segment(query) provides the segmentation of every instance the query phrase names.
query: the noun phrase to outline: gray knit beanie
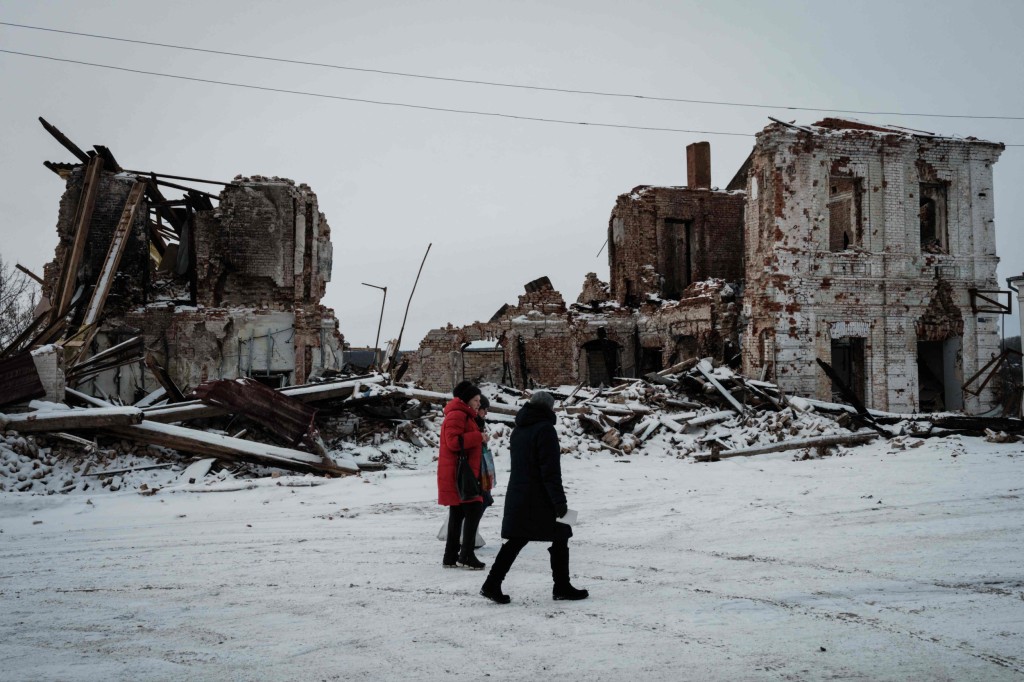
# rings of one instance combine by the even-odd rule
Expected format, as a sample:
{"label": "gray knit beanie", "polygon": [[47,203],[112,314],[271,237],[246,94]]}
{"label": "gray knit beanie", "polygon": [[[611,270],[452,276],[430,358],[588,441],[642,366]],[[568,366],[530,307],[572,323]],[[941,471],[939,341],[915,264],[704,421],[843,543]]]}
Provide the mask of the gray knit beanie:
{"label": "gray knit beanie", "polygon": [[532,394],[529,400],[529,404],[538,407],[548,410],[553,410],[555,401],[553,396],[548,391],[537,391]]}

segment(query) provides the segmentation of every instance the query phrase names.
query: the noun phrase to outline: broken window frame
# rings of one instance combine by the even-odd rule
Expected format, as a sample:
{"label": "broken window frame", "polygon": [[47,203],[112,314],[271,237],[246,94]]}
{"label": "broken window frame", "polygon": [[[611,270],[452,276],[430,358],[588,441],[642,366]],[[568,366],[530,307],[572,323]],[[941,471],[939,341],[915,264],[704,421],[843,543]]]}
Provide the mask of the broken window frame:
{"label": "broken window frame", "polygon": [[695,258],[693,221],[689,219],[665,218],[663,224],[665,239],[663,280],[660,288],[662,297],[673,300],[680,300],[683,291],[695,280]]}
{"label": "broken window frame", "polygon": [[[850,175],[829,175],[829,190],[827,202],[829,228],[828,233],[828,243],[829,251],[835,253],[844,251],[862,246],[862,208],[863,186],[862,178]],[[848,215],[849,220],[841,235],[836,233],[840,226],[836,224],[835,216],[841,215],[842,204],[849,202]]]}
{"label": "broken window frame", "polygon": [[[948,182],[920,182],[918,188],[918,233],[921,252],[949,254],[948,209]],[[934,208],[930,212],[930,225],[926,227],[926,202]]]}

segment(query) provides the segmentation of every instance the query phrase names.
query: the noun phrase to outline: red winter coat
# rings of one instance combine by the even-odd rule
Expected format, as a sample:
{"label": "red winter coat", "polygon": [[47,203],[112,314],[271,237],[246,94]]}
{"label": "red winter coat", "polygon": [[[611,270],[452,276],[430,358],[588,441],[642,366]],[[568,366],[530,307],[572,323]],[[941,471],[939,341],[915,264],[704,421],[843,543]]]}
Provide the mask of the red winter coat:
{"label": "red winter coat", "polygon": [[459,435],[463,437],[463,446],[468,456],[469,463],[475,475],[479,480],[483,440],[481,432],[475,420],[476,411],[460,399],[455,397],[444,408],[445,415],[440,432],[440,445],[437,474],[438,494],[438,503],[447,507],[472,502],[482,502],[481,495],[464,501],[460,498],[456,484],[456,458],[459,451]]}

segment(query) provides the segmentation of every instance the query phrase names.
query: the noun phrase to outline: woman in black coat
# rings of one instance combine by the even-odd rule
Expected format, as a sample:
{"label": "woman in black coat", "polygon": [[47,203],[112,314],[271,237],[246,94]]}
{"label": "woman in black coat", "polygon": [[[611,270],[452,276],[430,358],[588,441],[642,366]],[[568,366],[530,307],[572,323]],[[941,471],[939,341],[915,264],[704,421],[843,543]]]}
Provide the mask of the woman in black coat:
{"label": "woman in black coat", "polygon": [[516,416],[516,425],[510,437],[511,471],[507,485],[501,536],[506,540],[495,559],[488,577],[481,589],[482,595],[498,603],[510,603],[510,598],[501,592],[501,583],[518,554],[529,541],[552,542],[549,549],[554,586],[552,594],[555,600],[575,600],[587,598],[588,591],[574,588],[570,583],[568,539],[572,536],[571,526],[555,521],[567,512],[567,504],[561,478],[559,441],[555,429],[554,399],[549,392],[535,392]]}

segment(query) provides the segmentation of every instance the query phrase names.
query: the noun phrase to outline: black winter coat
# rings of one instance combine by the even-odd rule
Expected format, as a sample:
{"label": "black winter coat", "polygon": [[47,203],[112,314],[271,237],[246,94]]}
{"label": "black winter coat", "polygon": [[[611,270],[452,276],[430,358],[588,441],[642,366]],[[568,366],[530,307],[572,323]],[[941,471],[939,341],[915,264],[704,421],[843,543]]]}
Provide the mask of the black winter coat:
{"label": "black winter coat", "polygon": [[560,465],[560,448],[555,427],[556,417],[553,411],[528,404],[517,413],[514,429],[510,437],[511,471],[507,485],[501,536],[507,539],[516,538],[541,541],[552,541],[557,537],[572,537],[571,526],[555,522],[555,504],[567,503],[562,484]]}

